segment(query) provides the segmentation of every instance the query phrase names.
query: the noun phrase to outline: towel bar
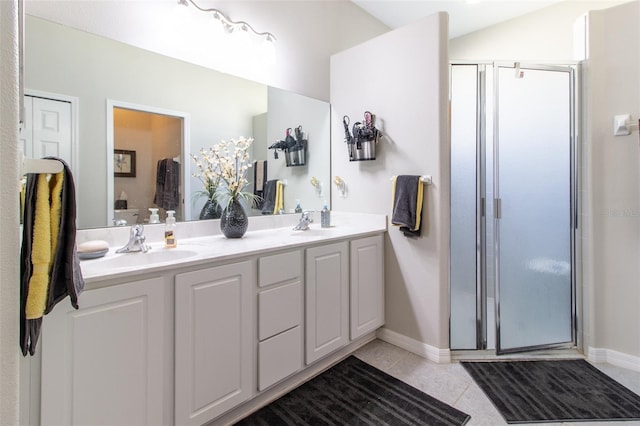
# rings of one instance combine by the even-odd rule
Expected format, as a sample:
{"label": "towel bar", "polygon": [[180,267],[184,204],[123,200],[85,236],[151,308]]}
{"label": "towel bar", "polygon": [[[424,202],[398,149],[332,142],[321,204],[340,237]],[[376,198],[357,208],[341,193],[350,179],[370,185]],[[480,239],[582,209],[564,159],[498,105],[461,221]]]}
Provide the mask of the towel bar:
{"label": "towel bar", "polygon": [[[432,183],[432,176],[428,175],[424,175],[420,177],[420,181],[427,185],[433,184]],[[393,177],[389,180],[392,180],[397,177],[396,176],[391,176]]]}
{"label": "towel bar", "polygon": [[60,161],[48,159],[37,159],[23,158],[21,169],[21,174],[34,173],[60,173],[63,169],[63,165]]}

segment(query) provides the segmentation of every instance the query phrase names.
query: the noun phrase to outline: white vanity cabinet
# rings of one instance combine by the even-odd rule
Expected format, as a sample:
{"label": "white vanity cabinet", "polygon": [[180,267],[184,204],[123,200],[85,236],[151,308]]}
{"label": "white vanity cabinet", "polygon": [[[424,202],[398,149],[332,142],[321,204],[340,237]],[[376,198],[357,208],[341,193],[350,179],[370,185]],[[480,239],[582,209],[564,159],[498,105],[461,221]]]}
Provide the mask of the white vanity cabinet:
{"label": "white vanity cabinet", "polygon": [[59,303],[53,311],[45,317],[41,336],[42,354],[41,387],[41,425],[155,425],[168,423],[165,397],[169,385],[165,379],[171,375],[170,364],[165,357],[172,357],[166,346],[165,302],[169,283],[162,276],[86,291],[80,295],[80,310],[75,310],[66,299]]}
{"label": "white vanity cabinet", "polygon": [[349,342],[349,253],[347,241],[313,247],[306,249],[305,254],[306,269],[305,273],[306,343],[306,363],[310,364],[314,362],[345,345]]}
{"label": "white vanity cabinet", "polygon": [[292,237],[283,237],[291,228],[264,229],[237,241],[227,241],[220,236],[182,239],[180,245],[197,254],[162,263],[139,266],[127,263],[145,254],[109,255],[104,260],[111,266],[122,256],[123,266],[114,267],[100,266],[100,259],[82,263],[87,288],[80,298],[80,310],[73,309],[65,299],[44,320],[40,346],[42,355],[27,383],[29,398],[41,404],[28,415],[46,425],[221,425],[234,424],[243,416],[314,376],[375,337],[374,331],[384,323],[383,296],[383,258],[386,217],[378,215],[336,216],[336,226],[320,232],[297,232]]}
{"label": "white vanity cabinet", "polygon": [[352,341],[384,325],[384,245],[383,234],[352,240],[350,244],[350,336]]}
{"label": "white vanity cabinet", "polygon": [[257,294],[258,312],[258,378],[257,383],[258,391],[262,391],[298,371],[303,367],[303,274],[302,253],[299,249],[283,253],[260,257],[258,267],[258,290]]}
{"label": "white vanity cabinet", "polygon": [[191,272],[180,273],[175,276],[175,425],[202,425],[252,397],[252,386],[255,369],[253,365],[254,312],[252,300],[255,281],[255,260],[241,262],[213,267]]}

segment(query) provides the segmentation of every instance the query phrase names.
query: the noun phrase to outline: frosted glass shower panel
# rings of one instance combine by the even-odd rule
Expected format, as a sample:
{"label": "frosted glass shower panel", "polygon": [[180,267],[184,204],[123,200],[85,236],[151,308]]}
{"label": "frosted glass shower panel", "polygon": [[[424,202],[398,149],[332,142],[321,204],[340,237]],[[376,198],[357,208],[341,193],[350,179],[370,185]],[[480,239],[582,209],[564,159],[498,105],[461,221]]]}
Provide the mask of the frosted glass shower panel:
{"label": "frosted glass shower panel", "polygon": [[497,67],[498,107],[496,165],[496,195],[501,201],[500,218],[496,220],[498,234],[498,255],[499,351],[564,343],[572,340],[571,184],[571,125],[571,92],[572,76],[570,72],[547,69],[522,69],[522,78],[517,78],[514,67]]}
{"label": "frosted glass shower panel", "polygon": [[451,71],[451,243],[450,277],[451,291],[450,345],[452,349],[476,349],[477,341],[477,307],[476,266],[476,229],[477,145],[478,65],[452,65]]}

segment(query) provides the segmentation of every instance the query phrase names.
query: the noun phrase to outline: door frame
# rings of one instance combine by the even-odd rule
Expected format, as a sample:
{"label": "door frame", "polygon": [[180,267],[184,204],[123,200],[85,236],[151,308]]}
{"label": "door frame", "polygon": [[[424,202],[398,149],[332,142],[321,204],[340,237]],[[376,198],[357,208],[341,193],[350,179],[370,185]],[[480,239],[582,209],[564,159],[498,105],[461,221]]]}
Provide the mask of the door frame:
{"label": "door frame", "polygon": [[[493,209],[492,200],[486,199],[486,180],[484,175],[486,167],[486,129],[492,126],[494,139],[496,136],[497,104],[493,103],[492,108],[494,119],[492,123],[486,121],[488,113],[486,100],[481,98],[482,94],[495,100],[496,94],[487,92],[486,80],[479,78],[483,69],[484,75],[495,80],[495,76],[485,67],[493,67],[493,73],[497,72],[498,67],[508,65],[514,66],[518,62],[508,61],[463,61],[450,61],[450,67],[458,65],[476,65],[478,69],[478,101],[476,131],[477,161],[476,222],[477,258],[476,277],[476,350],[453,349],[463,356],[470,351],[485,356],[501,355],[516,352],[511,350],[498,352],[498,304],[497,283],[493,283],[496,287],[495,304],[493,308],[496,315],[493,325],[487,322],[487,313],[492,307],[487,305],[487,274],[486,255],[489,249],[495,251],[496,238],[492,247],[487,247],[486,221],[492,219],[486,215]],[[570,155],[571,205],[570,219],[571,233],[570,243],[571,247],[571,322],[572,342],[568,344],[551,345],[543,347],[527,348],[527,350],[534,350],[552,348],[570,348],[582,350],[583,340],[582,332],[584,319],[582,314],[584,310],[581,303],[583,291],[579,261],[581,255],[582,245],[579,237],[581,226],[579,219],[580,207],[579,194],[582,186],[579,162],[582,158],[582,154],[580,142],[582,131],[580,95],[582,91],[581,64],[574,61],[565,61],[561,63],[533,64],[527,63],[518,64],[522,68],[547,69],[572,69],[571,102],[571,151]],[[487,349],[487,333],[490,327],[495,327],[496,349]],[[494,274],[497,274],[497,256],[493,256]],[[494,92],[497,86],[494,81]],[[495,178],[495,168],[493,172]]]}

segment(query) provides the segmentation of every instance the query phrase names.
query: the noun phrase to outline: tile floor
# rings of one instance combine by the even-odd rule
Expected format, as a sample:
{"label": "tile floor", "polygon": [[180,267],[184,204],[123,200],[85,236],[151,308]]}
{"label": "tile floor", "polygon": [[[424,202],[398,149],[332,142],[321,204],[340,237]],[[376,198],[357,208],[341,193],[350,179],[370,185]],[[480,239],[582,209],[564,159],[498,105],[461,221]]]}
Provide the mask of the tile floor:
{"label": "tile floor", "polygon": [[[355,356],[381,370],[470,415],[472,419],[466,424],[470,426],[487,425],[494,426],[507,424],[491,402],[458,362],[453,362],[449,364],[441,364],[435,363],[405,350],[380,340],[375,340],[354,352]],[[596,364],[596,366],[622,384],[640,395],[640,373],[607,364]],[[621,426],[640,426],[640,421],[614,422],[580,422],[548,423],[554,426],[577,426],[581,425],[590,426],[612,425]],[[546,425],[542,423],[534,423],[538,425]]]}

